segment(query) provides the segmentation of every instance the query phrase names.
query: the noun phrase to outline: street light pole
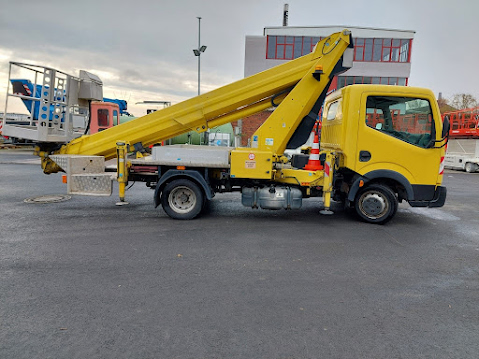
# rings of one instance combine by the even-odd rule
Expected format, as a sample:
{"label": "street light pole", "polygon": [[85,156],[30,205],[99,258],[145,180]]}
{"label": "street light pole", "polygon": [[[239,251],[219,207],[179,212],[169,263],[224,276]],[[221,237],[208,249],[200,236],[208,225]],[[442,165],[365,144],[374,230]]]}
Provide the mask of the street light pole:
{"label": "street light pole", "polygon": [[[201,17],[198,17],[198,49],[200,49],[201,43],[200,39],[201,33]],[[200,64],[201,52],[200,55],[198,57],[198,97],[200,94]]]}
{"label": "street light pole", "polygon": [[194,54],[194,55],[198,57],[198,97],[200,94],[200,60],[201,54],[205,51],[207,47],[203,45],[202,47],[201,42],[201,17],[197,17],[198,21],[198,48],[193,50]]}

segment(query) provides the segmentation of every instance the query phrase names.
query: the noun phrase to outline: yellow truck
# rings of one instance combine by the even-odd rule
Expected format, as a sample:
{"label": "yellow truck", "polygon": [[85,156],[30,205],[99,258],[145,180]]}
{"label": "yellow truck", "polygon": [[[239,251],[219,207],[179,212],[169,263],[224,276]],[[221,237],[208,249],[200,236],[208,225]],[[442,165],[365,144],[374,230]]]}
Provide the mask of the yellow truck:
{"label": "yellow truck", "polygon": [[[111,195],[112,175],[104,171],[104,160],[117,158],[116,180],[119,184],[120,205],[125,203],[125,189],[128,181],[141,181],[154,190],[154,201],[173,219],[193,219],[201,213],[205,205],[216,193],[240,191],[242,205],[264,209],[299,209],[304,198],[323,197],[324,207],[322,213],[330,213],[331,200],[341,201],[351,208],[366,222],[382,224],[394,217],[400,201],[407,201],[411,206],[440,207],[446,202],[446,188],[442,186],[444,157],[449,123],[443,124],[435,97],[429,89],[395,86],[363,85],[348,86],[326,97],[326,93],[333,77],[351,68],[354,49],[351,32],[345,29],[319,42],[312,53],[202,95],[96,134],[81,136],[63,145],[47,139],[37,145],[36,152],[42,159],[44,173],[65,171],[69,194]],[[276,109],[252,136],[250,148],[233,148],[184,145],[154,146],[150,156],[130,158],[128,153],[192,130],[202,133],[216,126],[243,118],[272,106]],[[322,126],[319,157],[321,166],[304,170],[305,154],[285,155],[286,150],[296,148],[306,143],[322,107]],[[42,125],[44,130],[49,128],[48,119]]]}

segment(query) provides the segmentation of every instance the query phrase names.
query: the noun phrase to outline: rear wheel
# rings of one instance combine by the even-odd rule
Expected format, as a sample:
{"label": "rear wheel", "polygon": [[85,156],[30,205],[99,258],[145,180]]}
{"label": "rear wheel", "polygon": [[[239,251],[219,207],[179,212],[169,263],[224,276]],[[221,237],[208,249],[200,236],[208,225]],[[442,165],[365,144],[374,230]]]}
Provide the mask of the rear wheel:
{"label": "rear wheel", "polygon": [[197,184],[187,179],[177,179],[167,184],[162,192],[161,203],[164,210],[171,218],[189,220],[187,219],[192,219],[199,215],[203,207],[204,201],[204,196],[203,192]]}
{"label": "rear wheel", "polygon": [[355,199],[355,209],[358,216],[364,221],[368,222],[368,223],[383,224],[389,221],[394,216],[397,211],[398,205],[398,200],[394,192],[387,186],[380,184],[373,184],[360,190]]}
{"label": "rear wheel", "polygon": [[477,168],[477,165],[473,163],[468,162],[465,166],[465,170],[467,173],[471,173],[476,172]]}

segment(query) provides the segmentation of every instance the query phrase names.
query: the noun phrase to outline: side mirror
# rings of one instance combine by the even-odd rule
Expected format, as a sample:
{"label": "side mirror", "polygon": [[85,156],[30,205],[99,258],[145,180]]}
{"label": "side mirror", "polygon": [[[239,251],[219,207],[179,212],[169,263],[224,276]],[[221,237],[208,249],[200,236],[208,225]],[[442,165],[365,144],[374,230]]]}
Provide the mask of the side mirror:
{"label": "side mirror", "polygon": [[441,136],[444,140],[449,134],[450,126],[449,116],[446,115],[444,118],[442,132]]}
{"label": "side mirror", "polygon": [[[445,115],[443,122],[443,126],[441,136],[442,138],[439,140],[433,140],[428,144],[427,148],[441,148],[447,145],[449,137],[450,124],[449,117]],[[440,146],[436,146],[437,143],[444,142],[445,143]]]}

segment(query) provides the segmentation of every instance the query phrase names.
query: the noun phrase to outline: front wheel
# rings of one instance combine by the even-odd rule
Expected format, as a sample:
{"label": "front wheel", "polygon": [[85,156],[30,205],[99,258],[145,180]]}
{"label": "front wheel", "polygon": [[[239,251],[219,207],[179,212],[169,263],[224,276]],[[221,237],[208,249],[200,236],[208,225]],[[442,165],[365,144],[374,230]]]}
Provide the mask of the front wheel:
{"label": "front wheel", "polygon": [[383,224],[389,221],[394,216],[397,211],[398,205],[398,200],[394,192],[387,186],[379,184],[372,184],[360,190],[355,199],[355,208],[356,212],[361,219],[369,223],[379,224]]}
{"label": "front wheel", "polygon": [[161,199],[161,203],[164,210],[171,218],[187,220],[192,219],[199,215],[203,207],[204,201],[204,196],[203,192],[196,183],[186,179],[177,179],[167,184],[162,192]]}

